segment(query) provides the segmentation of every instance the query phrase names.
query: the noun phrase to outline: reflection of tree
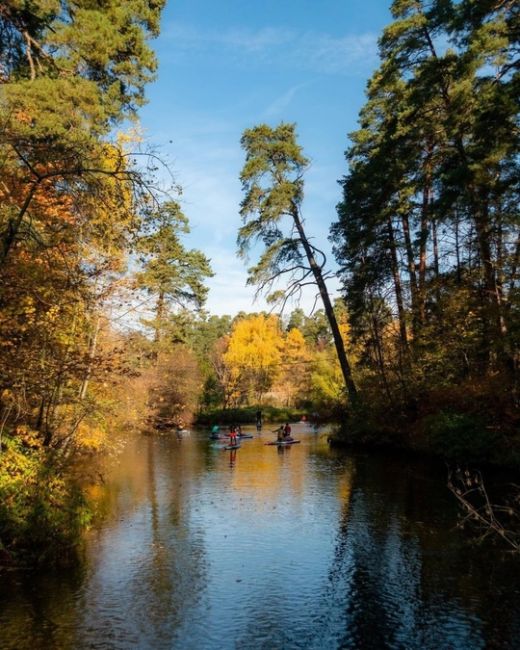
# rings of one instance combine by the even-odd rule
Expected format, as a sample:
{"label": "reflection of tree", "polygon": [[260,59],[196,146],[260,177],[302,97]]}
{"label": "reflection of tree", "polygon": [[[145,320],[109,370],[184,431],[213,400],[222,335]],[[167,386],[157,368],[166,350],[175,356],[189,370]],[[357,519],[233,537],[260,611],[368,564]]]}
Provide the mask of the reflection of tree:
{"label": "reflection of tree", "polygon": [[[189,488],[193,475],[192,458],[186,459],[186,453],[164,454],[171,449],[161,447],[161,440],[148,439],[147,451],[148,483],[151,545],[135,588],[139,595],[136,610],[147,613],[139,618],[142,637],[155,643],[171,641],[190,609],[197,603],[199,595],[203,588],[203,571],[202,566],[203,550],[200,540],[195,543],[188,519],[182,516],[190,500]],[[183,459],[188,461],[185,467]]]}
{"label": "reflection of tree", "polygon": [[140,588],[147,600],[148,620],[152,626],[158,631],[164,628],[164,623],[173,604],[173,582],[172,559],[170,555],[170,548],[163,536],[163,528],[161,524],[161,514],[158,500],[156,474],[156,461],[155,452],[156,440],[150,437],[147,441],[147,480],[151,527],[151,546],[148,559],[149,563],[145,570]]}
{"label": "reflection of tree", "polygon": [[[316,627],[320,629],[320,638],[332,640],[337,647],[383,648],[388,647],[425,648],[456,647],[467,648],[482,647],[485,636],[501,638],[505,648],[518,636],[518,624],[512,621],[517,607],[503,589],[491,583],[480,553],[478,566],[471,559],[471,555],[449,527],[454,522],[447,494],[437,494],[442,482],[423,478],[428,476],[428,468],[415,477],[405,464],[386,459],[359,457],[356,461],[356,470],[349,493],[344,496],[328,586],[318,609]],[[482,621],[492,621],[493,633],[485,632]],[[511,584],[511,577],[500,570],[504,584]],[[496,614],[496,618],[489,615],[490,605]],[[500,600],[490,596],[502,593]]]}
{"label": "reflection of tree", "polygon": [[189,517],[193,485],[204,468],[194,445],[182,445],[182,450],[169,439],[157,439],[152,437],[138,441],[135,449],[124,456],[121,471],[126,478],[125,488],[120,489],[119,501],[124,504],[121,518],[103,530],[90,556],[92,571],[84,596],[78,606],[78,613],[84,617],[78,628],[78,646],[99,638],[115,638],[122,647],[170,647],[192,607],[196,605],[205,587],[203,559],[204,553],[204,539],[191,527]]}
{"label": "reflection of tree", "polygon": [[[288,489],[292,495],[298,495],[300,500],[304,500],[307,456],[307,449],[302,445],[284,447],[265,446],[263,438],[261,442],[253,440],[244,442],[240,451],[240,471],[233,474],[233,489],[236,493],[247,494],[252,503],[259,508],[264,508],[266,503],[272,503],[277,501],[280,495]],[[285,485],[288,480],[290,485]]]}
{"label": "reflection of tree", "polygon": [[41,573],[33,572],[0,573],[0,649],[33,650],[37,648],[71,648],[70,631],[74,629],[77,614],[71,604],[85,577],[83,567]]}

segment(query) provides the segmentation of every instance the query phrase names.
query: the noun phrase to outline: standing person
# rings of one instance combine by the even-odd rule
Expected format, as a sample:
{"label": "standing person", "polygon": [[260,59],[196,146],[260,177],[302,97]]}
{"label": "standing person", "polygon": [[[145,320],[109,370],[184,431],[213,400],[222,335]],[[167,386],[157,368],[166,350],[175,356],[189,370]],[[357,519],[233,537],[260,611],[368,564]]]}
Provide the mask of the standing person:
{"label": "standing person", "polygon": [[257,410],[256,415],[256,427],[257,431],[260,431],[262,428],[262,414],[261,410]]}
{"label": "standing person", "polygon": [[237,437],[236,430],[234,426],[230,426],[230,432],[229,436],[230,442],[229,441],[230,446],[234,446],[237,445]]}
{"label": "standing person", "polygon": [[286,439],[290,439],[291,429],[291,427],[287,421],[283,429],[283,438]]}

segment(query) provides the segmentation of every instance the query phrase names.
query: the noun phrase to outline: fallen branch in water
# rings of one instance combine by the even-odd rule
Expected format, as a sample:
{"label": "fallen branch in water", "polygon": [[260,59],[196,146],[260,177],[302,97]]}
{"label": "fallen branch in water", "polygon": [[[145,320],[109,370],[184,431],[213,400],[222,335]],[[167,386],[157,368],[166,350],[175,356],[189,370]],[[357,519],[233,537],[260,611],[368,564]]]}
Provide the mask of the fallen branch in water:
{"label": "fallen branch in water", "polygon": [[462,527],[469,523],[479,530],[481,542],[491,534],[497,535],[517,552],[520,552],[520,486],[513,484],[509,484],[510,492],[506,497],[503,505],[492,504],[485,486],[481,473],[475,470],[457,468],[456,470],[449,470],[448,479],[448,487],[456,498],[466,514],[458,525]]}

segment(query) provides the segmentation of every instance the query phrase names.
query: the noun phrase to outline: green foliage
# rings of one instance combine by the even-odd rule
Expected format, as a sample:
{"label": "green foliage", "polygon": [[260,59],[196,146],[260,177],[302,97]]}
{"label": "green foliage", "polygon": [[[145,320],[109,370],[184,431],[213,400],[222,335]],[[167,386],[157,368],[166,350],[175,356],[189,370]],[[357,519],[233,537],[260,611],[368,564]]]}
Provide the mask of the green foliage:
{"label": "green foliage", "polygon": [[15,559],[31,562],[60,562],[72,556],[80,540],[80,532],[90,523],[90,511],[81,490],[40,445],[34,435],[26,434],[5,441],[5,447],[0,456],[0,546]]}
{"label": "green foliage", "polygon": [[491,428],[487,427],[484,419],[477,416],[461,413],[441,411],[426,420],[425,425],[433,451],[450,460],[461,462],[469,462],[488,463],[496,460],[500,436]]}
{"label": "green foliage", "polygon": [[[70,93],[52,92],[54,127],[59,129],[70,115],[74,107],[81,107],[77,114],[83,114],[84,118],[102,116],[98,111],[103,110],[104,119],[91,121],[92,127],[107,129],[111,122],[120,120],[124,114],[132,114],[143,102],[144,85],[153,78],[157,62],[146,40],[158,34],[160,13],[164,4],[162,0],[151,3],[146,0],[107,0],[102,3],[93,3],[88,0],[69,2],[58,2],[54,0],[37,0],[29,3],[7,0],[0,15],[0,30],[3,36],[0,48],[0,59],[4,62],[3,73],[9,76],[7,99],[13,86],[24,86],[34,98],[39,97],[47,107],[46,91],[58,88],[72,80],[76,88],[76,101]],[[48,82],[45,88],[34,84],[30,87],[24,81],[37,82],[45,78]]]}
{"label": "green foliage", "polygon": [[321,411],[331,412],[342,402],[344,386],[341,371],[338,365],[333,362],[334,360],[331,356],[331,349],[316,353],[315,362],[312,366],[311,372],[309,396],[310,401]]}
{"label": "green foliage", "polygon": [[303,415],[308,415],[305,410],[261,405],[262,406],[252,406],[240,408],[224,409],[211,409],[199,412],[196,417],[196,423],[202,425],[211,426],[215,424],[225,425],[242,424],[256,424],[256,411],[261,410],[263,418],[264,424],[270,424],[282,422],[295,422],[300,421]]}
{"label": "green foliage", "polygon": [[151,325],[155,332],[156,343],[161,339],[161,331],[165,326],[170,307],[185,308],[190,304],[199,310],[205,301],[208,290],[203,281],[213,275],[208,260],[204,254],[197,250],[187,250],[181,242],[180,235],[189,233],[188,221],[177,202],[169,201],[162,204],[156,209],[147,212],[143,220],[143,232],[137,243],[142,269],[137,275],[138,287],[155,296],[157,301],[155,318]]}
{"label": "green foliage", "polygon": [[[464,419],[479,411],[478,400],[484,398],[489,408],[485,422],[512,431],[518,414],[518,274],[520,255],[518,196],[520,188],[518,110],[518,11],[514,3],[397,0],[391,5],[394,22],[385,29],[380,40],[381,64],[368,83],[366,104],[360,112],[359,129],[353,133],[347,153],[348,171],[342,181],[343,193],[332,235],[353,333],[359,349],[358,375],[365,403],[370,399],[377,426],[381,427],[388,409],[397,404],[408,430],[429,411],[431,395],[454,395]],[[483,458],[488,441],[486,430],[474,435],[476,455]],[[493,389],[497,375],[505,383],[508,399],[494,399]],[[455,442],[447,440],[445,453],[458,453]],[[466,385],[473,404],[457,388]],[[461,449],[472,446],[466,431]],[[466,421],[456,423],[465,432]]]}
{"label": "green foliage", "polygon": [[308,163],[296,141],[295,125],[282,123],[278,127],[272,128],[266,125],[260,125],[244,132],[241,143],[246,153],[246,160],[240,176],[244,194],[240,210],[244,225],[240,228],[237,241],[240,254],[245,257],[252,245],[261,240],[265,248],[257,264],[249,270],[248,283],[258,285],[260,291],[270,290],[276,278],[286,273],[291,273],[294,265],[302,264],[303,257],[301,247],[302,242],[299,236],[283,232],[283,220],[288,217],[290,221],[286,230],[290,230],[294,215],[299,209],[303,196],[303,181],[302,176]]}

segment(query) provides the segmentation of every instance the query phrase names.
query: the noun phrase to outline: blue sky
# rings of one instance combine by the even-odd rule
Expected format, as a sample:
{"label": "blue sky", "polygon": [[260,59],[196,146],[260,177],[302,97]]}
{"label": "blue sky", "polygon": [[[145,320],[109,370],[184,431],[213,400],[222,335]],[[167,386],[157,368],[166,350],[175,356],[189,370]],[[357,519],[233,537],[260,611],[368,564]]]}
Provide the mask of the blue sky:
{"label": "blue sky", "polygon": [[[170,165],[183,191],[181,202],[193,228],[187,245],[202,249],[211,260],[216,276],[211,280],[207,308],[212,313],[219,314],[261,310],[265,304],[261,301],[253,303],[254,287],[246,287],[246,264],[236,256],[236,234],[241,221],[238,213],[241,193],[238,177],[244,157],[239,142],[243,130],[263,121],[273,125],[282,121],[297,122],[300,145],[313,163],[306,176],[306,194],[303,208],[308,234],[315,238],[315,243],[329,252],[328,231],[336,216],[335,207],[341,196],[337,180],[347,171],[344,156],[348,133],[356,128],[358,110],[363,106],[366,81],[377,64],[377,40],[383,27],[390,22],[389,0],[219,0],[170,0],[163,15],[161,36],[153,43],[159,60],[158,80],[147,89],[148,104],[141,112],[141,122],[147,141],[157,147]],[[309,310],[314,300],[307,293],[301,306]],[[338,288],[333,281],[328,285],[333,295]]]}

